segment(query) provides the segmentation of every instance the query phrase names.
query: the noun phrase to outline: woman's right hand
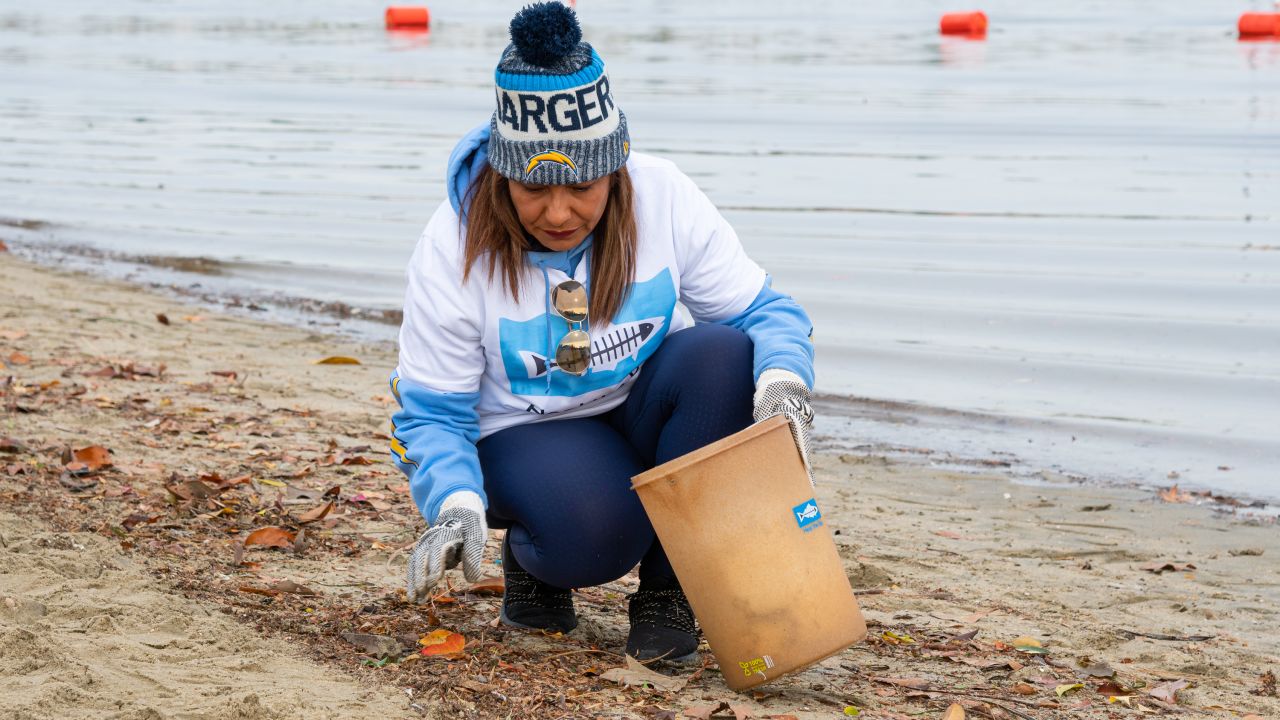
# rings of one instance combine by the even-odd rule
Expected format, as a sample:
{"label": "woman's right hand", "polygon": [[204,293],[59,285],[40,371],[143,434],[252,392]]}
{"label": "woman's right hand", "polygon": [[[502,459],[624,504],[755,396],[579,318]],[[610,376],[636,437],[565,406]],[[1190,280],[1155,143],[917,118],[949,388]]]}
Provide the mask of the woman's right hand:
{"label": "woman's right hand", "polygon": [[434,524],[418,538],[408,565],[407,594],[409,602],[421,602],[430,598],[430,590],[439,583],[445,571],[462,563],[465,577],[472,583],[481,579],[483,556],[488,531],[483,503],[478,494],[464,489],[449,495],[444,501]]}

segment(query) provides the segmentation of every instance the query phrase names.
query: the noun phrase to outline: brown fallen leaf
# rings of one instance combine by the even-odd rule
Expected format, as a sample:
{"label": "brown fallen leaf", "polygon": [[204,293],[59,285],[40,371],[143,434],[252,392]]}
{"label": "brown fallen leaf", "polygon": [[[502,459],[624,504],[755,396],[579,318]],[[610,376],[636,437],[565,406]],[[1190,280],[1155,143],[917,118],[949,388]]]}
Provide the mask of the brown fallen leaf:
{"label": "brown fallen leaf", "polygon": [[328,501],[324,505],[316,507],[299,517],[298,522],[304,524],[315,522],[322,519],[330,513],[334,507],[334,501]]}
{"label": "brown fallen leaf", "polygon": [[1159,491],[1159,498],[1165,502],[1172,503],[1189,503],[1194,502],[1194,496],[1190,493],[1180,491],[1176,484],[1167,489]]}
{"label": "brown fallen leaf", "polygon": [[1109,680],[1096,687],[1095,690],[1098,694],[1109,696],[1128,696],[1134,692],[1130,689],[1125,687],[1114,681]]}
{"label": "brown fallen leaf", "polygon": [[689,678],[668,676],[655,672],[631,657],[627,655],[625,667],[614,667],[601,674],[601,679],[610,681],[629,686],[648,687],[667,692],[677,692],[684,688]]}
{"label": "brown fallen leaf", "polygon": [[294,534],[280,527],[268,526],[254,531],[247,536],[243,542],[244,546],[253,545],[261,545],[269,547],[288,548],[292,547],[295,538]]}
{"label": "brown fallen leaf", "polygon": [[377,659],[392,656],[398,656],[402,651],[401,643],[392,637],[362,633],[342,633],[342,638]]}
{"label": "brown fallen leaf", "polygon": [[167,326],[171,325],[171,322],[167,315],[163,313],[157,313],[154,318],[161,324]]}
{"label": "brown fallen leaf", "polygon": [[930,682],[922,678],[898,678],[874,677],[870,678],[877,682],[905,687],[917,690],[928,690],[930,687]]}
{"label": "brown fallen leaf", "polygon": [[237,371],[229,370],[216,370],[214,371],[210,371],[210,374],[220,377],[228,378],[234,380],[238,377]]}
{"label": "brown fallen leaf", "polygon": [[30,448],[19,440],[11,437],[0,437],[0,453],[27,454],[31,453]]}
{"label": "brown fallen leaf", "polygon": [[503,577],[499,576],[490,576],[482,579],[466,588],[464,592],[483,595],[502,595],[505,590],[505,583]]}
{"label": "brown fallen leaf", "polygon": [[1186,680],[1176,680],[1159,685],[1146,691],[1146,694],[1157,699],[1170,704],[1176,704],[1176,697],[1178,692],[1191,684]]}
{"label": "brown fallen leaf", "polygon": [[30,363],[30,357],[18,351],[14,351],[7,357],[8,364],[13,365],[25,365]]}
{"label": "brown fallen leaf", "polygon": [[6,243],[2,240],[0,240],[0,253],[6,253],[10,251]]}
{"label": "brown fallen leaf", "polygon": [[1263,697],[1277,697],[1277,678],[1273,671],[1270,670],[1259,676],[1259,688],[1251,691],[1249,693]]}
{"label": "brown fallen leaf", "polygon": [[276,592],[312,596],[320,594],[308,587],[289,580],[280,580],[271,584],[270,588]]}
{"label": "brown fallen leaf", "polygon": [[1014,685],[1011,689],[1016,694],[1027,696],[1037,694],[1035,688],[1028,684],[1024,683],[1019,683]]}
{"label": "brown fallen leaf", "polygon": [[313,364],[324,365],[359,365],[361,364],[359,360],[351,357],[341,356],[330,356],[313,362]]}
{"label": "brown fallen leaf", "polygon": [[78,449],[72,451],[72,457],[75,462],[83,463],[87,468],[89,472],[95,472],[101,469],[113,466],[110,451],[103,447],[99,446],[90,446]]}
{"label": "brown fallen leaf", "polygon": [[964,709],[959,703],[952,703],[947,709],[942,717],[942,720],[965,720],[966,714]]}
{"label": "brown fallen leaf", "polygon": [[165,489],[180,500],[188,501],[205,499],[217,495],[219,490],[198,480],[188,480],[179,482],[172,482],[165,485]]}

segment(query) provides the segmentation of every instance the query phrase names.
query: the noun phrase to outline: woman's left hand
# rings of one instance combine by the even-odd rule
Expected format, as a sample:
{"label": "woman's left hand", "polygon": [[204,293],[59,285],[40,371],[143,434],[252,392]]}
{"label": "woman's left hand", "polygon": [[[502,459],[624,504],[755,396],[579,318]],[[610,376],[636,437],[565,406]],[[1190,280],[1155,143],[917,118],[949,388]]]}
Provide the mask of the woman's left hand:
{"label": "woman's left hand", "polygon": [[815,481],[810,459],[810,436],[814,415],[810,404],[811,396],[809,388],[799,376],[792,372],[780,369],[770,369],[763,372],[758,380],[753,402],[753,418],[757,422],[778,414],[786,416],[790,423],[792,434],[811,482]]}

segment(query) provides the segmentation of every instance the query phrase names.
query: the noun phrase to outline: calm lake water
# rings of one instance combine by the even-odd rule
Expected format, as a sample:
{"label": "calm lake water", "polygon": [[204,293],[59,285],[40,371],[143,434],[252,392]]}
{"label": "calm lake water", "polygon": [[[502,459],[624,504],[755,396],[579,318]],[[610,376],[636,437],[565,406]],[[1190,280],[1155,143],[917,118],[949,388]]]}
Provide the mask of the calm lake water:
{"label": "calm lake water", "polygon": [[[749,251],[815,318],[823,415],[819,429],[837,446],[896,450],[958,465],[1011,462],[1015,473],[1165,484],[1173,483],[1280,498],[1280,42],[1237,42],[1233,25],[1241,11],[1269,7],[1257,1],[985,2],[993,29],[982,43],[937,36],[937,16],[955,5],[936,2],[580,1],[586,37],[601,50],[638,150],[668,156],[699,182],[735,225]],[[442,169],[455,137],[489,116],[492,72],[517,2],[433,1],[433,27],[427,35],[388,34],[381,25],[385,3],[336,0],[194,3],[160,0],[0,2],[0,237],[31,257],[74,246],[134,255],[201,256],[226,261],[224,276],[197,281],[222,290],[293,295],[387,309],[400,304],[403,266],[423,224],[443,196]]]}

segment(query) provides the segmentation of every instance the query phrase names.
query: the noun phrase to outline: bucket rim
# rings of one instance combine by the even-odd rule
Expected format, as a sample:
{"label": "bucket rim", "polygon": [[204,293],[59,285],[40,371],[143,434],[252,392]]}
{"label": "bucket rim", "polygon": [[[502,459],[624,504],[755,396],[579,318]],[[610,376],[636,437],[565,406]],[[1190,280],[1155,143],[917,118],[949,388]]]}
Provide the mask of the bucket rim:
{"label": "bucket rim", "polygon": [[643,486],[670,476],[694,464],[775,430],[788,425],[788,420],[784,415],[778,414],[751,425],[740,431],[655,467],[632,477],[631,489],[635,491]]}

